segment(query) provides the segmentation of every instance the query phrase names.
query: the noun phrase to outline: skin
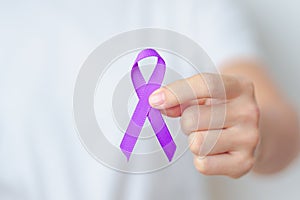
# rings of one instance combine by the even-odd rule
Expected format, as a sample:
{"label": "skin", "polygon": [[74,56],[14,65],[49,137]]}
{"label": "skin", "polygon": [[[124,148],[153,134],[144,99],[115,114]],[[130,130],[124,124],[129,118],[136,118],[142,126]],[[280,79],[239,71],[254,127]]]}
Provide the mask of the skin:
{"label": "skin", "polygon": [[[189,78],[174,82],[153,92],[149,98],[150,105],[170,117],[180,117],[183,132],[188,135],[191,151],[194,155],[194,166],[201,173],[205,175],[224,175],[234,178],[238,178],[244,175],[253,169],[256,173],[265,174],[269,174],[277,172],[286,167],[296,156],[299,150],[299,132],[297,115],[294,108],[290,105],[271,80],[263,69],[262,65],[255,61],[243,59],[228,62],[221,66],[221,77],[217,74],[198,74]],[[217,142],[212,144],[207,138],[216,138],[217,135]],[[220,85],[223,81],[225,89],[224,91]],[[211,124],[210,121],[211,116],[213,120]],[[221,121],[225,123],[217,123]]]}

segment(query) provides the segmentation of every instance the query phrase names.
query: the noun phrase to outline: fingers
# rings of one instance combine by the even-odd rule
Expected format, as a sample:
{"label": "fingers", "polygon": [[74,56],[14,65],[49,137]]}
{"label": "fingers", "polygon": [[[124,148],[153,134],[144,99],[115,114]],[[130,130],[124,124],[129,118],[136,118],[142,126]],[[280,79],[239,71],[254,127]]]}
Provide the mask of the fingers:
{"label": "fingers", "polygon": [[231,136],[233,135],[227,132],[229,131],[223,130],[211,130],[207,131],[198,131],[193,133],[188,136],[189,143],[189,147],[192,153],[197,156],[202,157],[206,156],[207,155],[214,155],[219,154],[226,153],[230,151],[234,151],[238,146],[239,145],[236,139]]}
{"label": "fingers", "polygon": [[227,128],[235,126],[242,126],[245,128],[258,128],[259,116],[259,109],[257,105],[254,100],[244,98],[244,96],[239,97],[239,98],[226,103],[227,104],[216,104],[212,106],[208,105],[195,105],[187,107],[181,114],[181,119],[180,119],[182,131],[188,135],[193,132],[198,131],[221,129]]}
{"label": "fingers", "polygon": [[166,109],[161,110],[162,113],[167,116],[172,117],[177,117],[181,116],[183,112],[188,106],[197,105],[202,105],[206,104],[207,101],[208,103],[207,99],[194,99],[196,100],[192,100],[183,104],[179,105]]}
{"label": "fingers", "polygon": [[184,133],[189,134],[190,145],[190,149],[195,156],[194,164],[201,173],[208,175],[225,175],[236,178],[241,176],[248,172],[252,167],[254,162],[254,152],[259,140],[259,109],[255,99],[253,83],[248,80],[230,76],[221,76],[217,74],[200,74],[186,79],[177,81],[157,90],[150,95],[149,102],[152,107],[159,109],[166,115],[176,117],[181,116],[181,127]]}
{"label": "fingers", "polygon": [[250,128],[247,130],[242,129],[239,127],[228,128],[230,129],[220,130],[200,131],[190,134],[189,139],[190,145],[190,149],[195,156],[194,163],[195,166],[198,171],[206,175],[226,175],[234,178],[238,178],[246,173],[253,167],[254,161],[254,153],[259,140],[259,135],[258,130],[254,128]]}
{"label": "fingers", "polygon": [[230,76],[221,76],[218,74],[199,74],[194,76],[187,79],[183,79],[172,83],[168,85],[157,90],[150,95],[149,100],[150,105],[155,108],[160,109],[164,109],[173,107],[194,99],[209,98],[218,98],[223,99],[228,98],[232,98],[238,95],[242,91],[241,88],[240,80],[234,77]]}
{"label": "fingers", "polygon": [[241,154],[242,153],[238,152],[234,154],[222,154],[210,156],[206,156],[205,158],[194,157],[194,164],[196,169],[201,173],[205,175],[225,175],[234,178],[238,178],[245,174],[251,170],[254,164],[254,158],[250,156]]}
{"label": "fingers", "polygon": [[169,117],[175,117],[173,118],[177,117],[180,117],[182,115],[183,109],[181,106],[174,106],[176,107],[172,107],[167,109],[161,110],[161,113]]}
{"label": "fingers", "polygon": [[208,155],[213,155],[231,152],[240,151],[244,151],[248,150],[253,153],[258,142],[258,131],[257,133],[253,127],[253,129],[249,128],[249,131],[245,132],[241,132],[240,128],[236,127],[232,128],[220,130],[198,131],[193,133],[189,135],[189,142],[190,146],[189,147],[191,151],[194,155],[202,157]]}
{"label": "fingers", "polygon": [[199,105],[191,106],[185,109],[181,116],[181,119],[180,119],[182,131],[187,134],[189,134],[196,131],[217,129],[221,129],[226,128],[232,126],[235,122],[235,113],[230,113],[231,109],[226,109],[231,105],[220,104],[216,104],[218,105],[211,106],[203,105]]}

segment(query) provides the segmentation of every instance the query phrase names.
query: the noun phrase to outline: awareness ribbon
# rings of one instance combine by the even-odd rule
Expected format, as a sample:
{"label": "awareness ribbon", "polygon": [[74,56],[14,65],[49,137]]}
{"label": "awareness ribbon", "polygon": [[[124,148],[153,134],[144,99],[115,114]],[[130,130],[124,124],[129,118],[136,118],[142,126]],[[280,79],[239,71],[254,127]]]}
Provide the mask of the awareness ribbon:
{"label": "awareness ribbon", "polygon": [[[173,157],[176,150],[176,146],[165,122],[164,121],[160,111],[151,107],[148,101],[148,99],[152,92],[161,87],[166,68],[165,62],[159,54],[153,49],[143,49],[138,55],[133,65],[131,72],[131,76],[132,82],[138,97],[139,101],[135,109],[121,143],[120,148],[127,158],[128,161],[139,136],[143,126],[147,117],[155,133],[157,138],[167,157],[170,162]],[[148,82],[146,82],[139,68],[138,62],[149,57],[157,57],[157,62]]]}

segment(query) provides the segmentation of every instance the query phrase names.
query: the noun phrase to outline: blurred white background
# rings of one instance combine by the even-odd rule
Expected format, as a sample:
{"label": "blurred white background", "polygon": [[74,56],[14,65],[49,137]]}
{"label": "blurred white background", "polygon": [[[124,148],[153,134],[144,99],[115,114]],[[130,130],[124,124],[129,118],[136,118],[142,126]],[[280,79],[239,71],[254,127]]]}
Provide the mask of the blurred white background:
{"label": "blurred white background", "polygon": [[[15,117],[7,111],[13,110],[17,112],[18,107],[21,113],[29,113],[33,116],[37,116],[43,121],[55,124],[51,130],[43,130],[43,123],[39,124],[35,122],[36,130],[30,127],[29,131],[40,142],[47,141],[49,145],[42,151],[37,153],[37,157],[31,157],[35,159],[44,154],[56,161],[75,163],[82,158],[85,158],[84,162],[89,162],[93,165],[93,160],[88,157],[76,137],[74,137],[73,127],[69,127],[65,124],[70,124],[72,110],[67,97],[71,97],[73,89],[73,80],[65,82],[66,74],[70,77],[76,77],[77,70],[76,66],[89,54],[89,50],[101,42],[90,30],[94,30],[92,18],[84,18],[82,13],[75,19],[85,25],[86,30],[76,29],[72,17],[67,16],[60,20],[60,13],[65,9],[71,12],[67,14],[78,14],[76,9],[71,9],[60,1],[54,2],[63,8],[59,11],[45,3],[40,9],[32,9],[33,5],[23,2],[17,5],[7,1],[8,6],[2,10],[0,22],[13,30],[19,28],[25,36],[34,36],[34,39],[23,41],[23,37],[17,38],[13,37],[20,33],[11,34],[9,31],[1,30],[0,34],[3,34],[0,46],[12,43],[11,48],[5,51],[0,48],[0,56],[18,54],[22,55],[21,60],[13,59],[8,67],[0,62],[0,67],[7,69],[6,73],[0,72],[0,81],[11,84],[4,91],[12,98],[0,97],[4,105],[12,106],[1,110],[12,118]],[[259,37],[265,60],[268,65],[270,74],[294,104],[300,113],[300,106],[296,104],[300,101],[300,92],[298,88],[300,84],[300,54],[300,38],[300,0],[242,0],[234,0],[243,7],[257,32]],[[266,177],[250,174],[238,180],[222,177],[215,177],[207,178],[212,195],[211,199],[224,200],[241,199],[245,200],[252,199],[263,200],[300,199],[300,159],[298,159],[284,171],[279,174]],[[48,171],[56,169],[55,175],[43,173],[49,176],[44,180],[37,176],[38,181],[45,181],[46,186],[57,189],[58,188],[65,189],[64,181],[58,182],[55,178],[64,174],[64,168],[57,164],[57,166],[44,166]],[[53,145],[57,142],[50,133],[56,133],[62,138],[59,142],[65,146],[65,141],[69,141],[73,153],[73,145],[77,147],[73,155],[67,150],[59,157],[51,154]],[[92,184],[93,180],[97,181],[92,171],[83,173],[82,169],[74,164],[72,169],[75,173],[79,169],[83,179],[70,179],[70,181],[79,180],[83,182],[88,179],[91,184],[86,186],[85,191],[98,190],[101,184]],[[46,106],[49,101],[58,102],[58,109],[67,107],[68,111],[57,117],[49,119],[53,113],[52,107]],[[14,24],[4,23],[6,14],[11,12],[8,8],[16,8],[16,15],[11,16],[12,20],[19,18],[25,20],[26,24],[18,23]],[[17,100],[25,98],[36,103],[36,108],[23,108],[22,102]],[[52,13],[43,17],[41,13],[47,9],[57,12],[55,16],[60,23],[51,23],[53,17]],[[27,84],[24,74],[31,72],[38,75],[36,79],[30,80],[32,85]],[[27,12],[30,8],[42,17],[36,19],[27,18]],[[43,38],[53,38],[57,42],[50,45],[46,49]],[[100,25],[97,29],[103,38],[107,38],[112,34],[109,30],[100,31]],[[21,87],[33,86],[32,91],[20,90],[20,93],[17,89],[7,92],[8,89]],[[59,46],[59,50],[49,58],[42,56],[52,53],[48,48],[53,50]],[[17,62],[31,63],[27,68],[18,67]],[[111,171],[107,170],[107,181],[104,185],[109,185],[111,179],[110,175]],[[65,65],[74,67],[73,72],[59,67]],[[35,192],[37,186],[34,181],[32,185],[25,185]],[[12,128],[17,134],[22,127],[16,126]],[[33,94],[40,94],[38,101],[30,96]],[[17,172],[12,181],[20,182]],[[29,51],[33,49],[43,49],[35,54]],[[58,62],[64,56],[67,62]],[[100,165],[95,165],[93,170],[97,171]],[[43,20],[50,24],[41,25]],[[26,118],[25,125],[31,120]],[[66,87],[59,87],[62,82]],[[47,71],[43,67],[43,63],[47,67]],[[31,176],[26,170],[25,175]],[[25,138],[17,137],[20,141]],[[121,25],[119,31],[124,30]],[[61,88],[56,91],[52,88]],[[9,101],[14,98],[13,104]],[[23,125],[22,118],[18,116]],[[90,32],[89,37],[84,37]],[[41,129],[43,134],[38,134]],[[5,147],[2,142],[0,147]],[[22,164],[22,170],[26,168]],[[84,24],[85,20],[90,23]],[[98,10],[95,6],[94,12]],[[56,195],[51,194],[50,198]],[[51,80],[56,80],[55,84]],[[65,134],[61,134],[62,129]],[[9,154],[9,158],[14,156]],[[59,194],[59,189],[55,192]],[[17,166],[18,162],[13,165]],[[61,38],[69,38],[64,40]],[[60,97],[55,99],[52,97]],[[39,184],[44,182],[36,182]],[[7,38],[14,38],[13,40]]]}
{"label": "blurred white background", "polygon": [[[248,12],[249,18],[254,26],[257,30],[261,46],[264,54],[265,60],[268,64],[269,71],[272,77],[276,80],[278,87],[281,87],[286,94],[295,105],[300,113],[300,108],[297,104],[300,100],[300,90],[299,92],[300,81],[299,77],[300,71],[300,17],[300,1],[292,0],[263,0],[245,0],[241,1],[235,0],[239,4]],[[245,200],[262,199],[266,200],[299,199],[300,195],[299,185],[300,181],[300,159],[297,159],[289,168],[277,175],[273,175],[268,177],[263,177],[251,174],[236,181],[226,178],[215,177],[210,180],[212,193],[214,194],[213,199],[241,199]]]}

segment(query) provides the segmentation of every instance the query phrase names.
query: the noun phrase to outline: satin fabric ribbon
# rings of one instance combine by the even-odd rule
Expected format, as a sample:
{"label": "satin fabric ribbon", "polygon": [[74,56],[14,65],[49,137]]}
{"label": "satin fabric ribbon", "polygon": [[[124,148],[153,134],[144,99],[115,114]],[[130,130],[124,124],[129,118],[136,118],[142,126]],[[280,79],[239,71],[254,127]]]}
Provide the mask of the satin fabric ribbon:
{"label": "satin fabric ribbon", "polygon": [[[121,143],[120,148],[127,158],[128,161],[137,141],[143,126],[147,117],[154,131],[157,138],[167,157],[170,162],[173,157],[176,150],[176,145],[161,114],[159,110],[152,108],[149,104],[148,99],[152,92],[161,87],[166,68],[165,62],[161,56],[153,49],[143,49],[138,55],[133,65],[131,72],[131,76],[132,82],[138,97],[139,101],[135,109]],[[148,82],[146,82],[139,68],[138,62],[149,57],[157,57],[157,62]]]}

